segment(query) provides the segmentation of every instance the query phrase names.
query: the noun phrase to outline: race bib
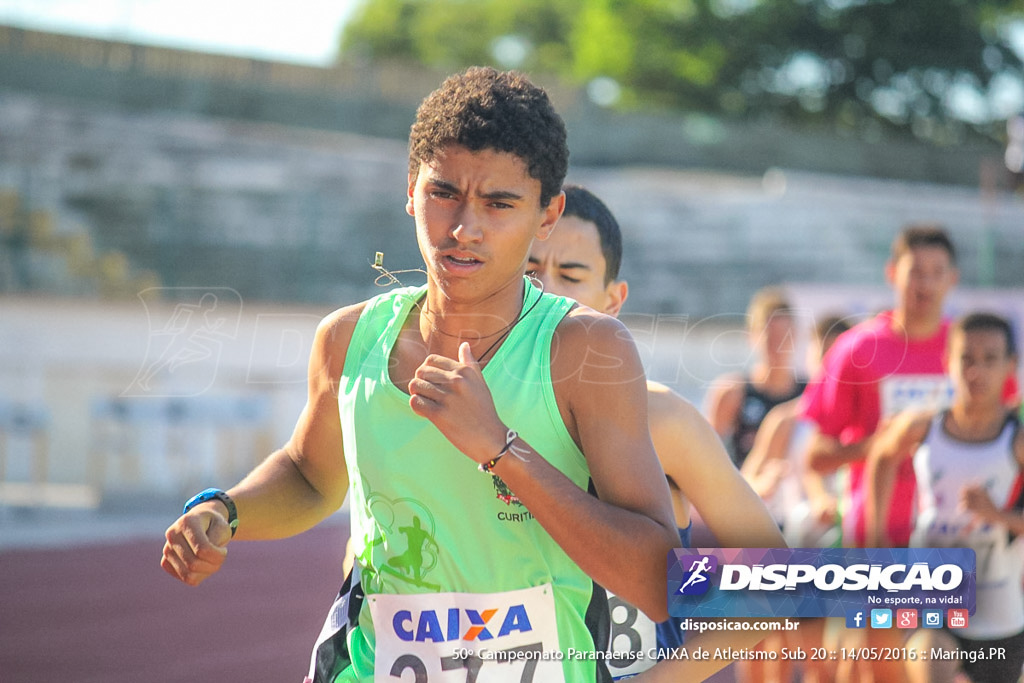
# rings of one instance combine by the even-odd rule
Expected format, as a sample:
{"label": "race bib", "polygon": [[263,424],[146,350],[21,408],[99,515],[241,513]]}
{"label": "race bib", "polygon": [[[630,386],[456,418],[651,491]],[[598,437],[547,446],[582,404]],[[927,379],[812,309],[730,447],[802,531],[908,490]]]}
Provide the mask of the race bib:
{"label": "race bib", "polygon": [[979,587],[1001,583],[1009,579],[1012,564],[1007,548],[1007,535],[1004,528],[984,525],[979,528],[971,520],[969,516],[962,515],[957,517],[931,519],[926,522],[923,533],[918,534],[912,543],[920,547],[938,548],[947,547],[964,547],[974,549],[976,556],[976,584]]}
{"label": "race bib", "polygon": [[880,383],[882,419],[889,418],[900,412],[909,408],[933,409],[940,410],[948,407],[952,403],[953,387],[949,379],[940,375],[893,375],[883,379]]}
{"label": "race bib", "polygon": [[367,596],[376,634],[375,681],[391,683],[398,681],[417,683],[471,683],[477,681],[491,683],[564,683],[552,590],[550,584],[521,590],[493,594],[451,593],[406,595],[382,594]]}
{"label": "race bib", "polygon": [[609,592],[608,597],[608,604],[611,621],[611,638],[610,649],[617,657],[607,662],[609,670],[615,679],[640,673],[652,667],[657,661],[653,658],[646,657],[648,653],[657,649],[657,641],[656,624],[639,609]]}

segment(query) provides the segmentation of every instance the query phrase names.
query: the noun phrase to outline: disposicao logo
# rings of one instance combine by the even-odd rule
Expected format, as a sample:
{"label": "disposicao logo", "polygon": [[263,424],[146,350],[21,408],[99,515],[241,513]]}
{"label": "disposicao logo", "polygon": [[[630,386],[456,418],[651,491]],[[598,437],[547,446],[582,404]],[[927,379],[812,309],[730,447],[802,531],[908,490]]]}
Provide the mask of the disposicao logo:
{"label": "disposicao logo", "polygon": [[794,590],[801,584],[812,584],[820,590],[884,590],[892,592],[917,588],[924,590],[950,590],[959,586],[963,579],[963,571],[958,565],[944,564],[931,570],[926,563],[916,563],[908,568],[905,564],[893,564],[888,566],[860,564],[845,566],[834,564],[819,566],[804,564],[776,564],[752,567],[728,564],[723,567],[720,590],[748,590],[759,591]]}
{"label": "disposicao logo", "polygon": [[[864,609],[864,624],[854,624],[853,628],[916,628],[896,621],[895,607],[912,610],[914,619],[924,607],[959,608],[970,614],[975,610],[976,558],[973,550],[962,548],[887,548],[857,549],[837,548],[817,549],[693,548],[669,552],[667,580],[669,611],[675,617],[710,617],[733,616],[768,617],[851,617],[853,610]],[[873,608],[885,608],[893,612],[885,625],[868,618]]]}

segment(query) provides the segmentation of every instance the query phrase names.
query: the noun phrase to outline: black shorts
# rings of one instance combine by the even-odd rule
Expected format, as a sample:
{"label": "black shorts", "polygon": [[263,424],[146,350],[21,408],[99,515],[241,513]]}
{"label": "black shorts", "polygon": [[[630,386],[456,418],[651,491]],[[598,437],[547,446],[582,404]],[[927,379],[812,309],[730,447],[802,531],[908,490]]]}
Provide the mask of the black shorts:
{"label": "black shorts", "polygon": [[977,652],[977,659],[972,663],[969,657],[960,661],[963,670],[970,678],[973,683],[1016,683],[1020,678],[1024,664],[1024,631],[1005,638],[985,640],[973,640],[960,636],[956,630],[947,630],[963,653]]}

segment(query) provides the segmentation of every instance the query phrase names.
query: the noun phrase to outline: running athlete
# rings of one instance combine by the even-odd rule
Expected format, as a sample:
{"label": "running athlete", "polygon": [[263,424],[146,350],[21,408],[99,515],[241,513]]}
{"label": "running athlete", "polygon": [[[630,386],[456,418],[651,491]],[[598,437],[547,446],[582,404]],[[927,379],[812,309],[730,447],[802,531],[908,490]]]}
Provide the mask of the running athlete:
{"label": "running athlete", "polygon": [[[885,275],[895,294],[895,307],[857,325],[839,338],[825,357],[821,372],[802,398],[803,414],[819,428],[808,447],[807,466],[823,475],[839,470],[841,543],[847,547],[864,547],[864,463],[871,440],[880,423],[906,408],[948,405],[950,392],[943,361],[949,322],[943,317],[943,301],[958,279],[954,247],[944,229],[933,225],[909,225],[895,237]],[[893,543],[908,545],[914,482],[912,469],[907,461],[897,474],[894,502],[890,509],[888,533]],[[880,659],[872,662],[847,660],[838,661],[837,681],[895,680],[903,674],[902,662]],[[841,642],[850,647],[866,644],[873,647],[899,646],[901,637],[897,629],[840,630]]]}
{"label": "running athlete", "polygon": [[[1008,379],[1016,374],[1017,356],[1012,330],[1006,320],[992,314],[974,313],[959,320],[949,334],[948,360],[955,393],[949,410],[907,411],[897,416],[874,440],[867,466],[870,542],[888,546],[886,512],[892,501],[894,477],[903,461],[912,461],[918,488],[918,510],[910,545],[917,547],[971,547],[977,555],[976,611],[964,628],[949,628],[948,633],[962,651],[982,655],[959,660],[972,683],[1016,683],[1024,665],[1024,518],[1020,509],[1024,503],[1024,434],[1015,415],[1003,403],[1003,389]],[[927,640],[927,631],[915,637]],[[990,656],[999,650],[1003,656]]]}
{"label": "running athlete", "polygon": [[[804,415],[818,425],[818,433],[812,440],[808,456],[809,465],[818,472],[829,473],[847,465],[845,488],[841,501],[843,544],[851,548],[864,546],[864,461],[871,438],[881,421],[913,406],[932,407],[948,405],[951,390],[942,364],[949,322],[942,316],[945,297],[958,280],[954,247],[945,230],[933,225],[913,225],[902,230],[893,243],[891,257],[886,266],[886,278],[896,294],[896,307],[860,324],[841,336],[827,355],[817,380],[810,386],[804,400]],[[894,506],[890,510],[888,537],[895,543],[906,547],[910,530],[910,511],[914,485],[912,469],[908,461],[897,474]]]}
{"label": "running athlete", "polygon": [[[763,505],[732,464],[718,436],[693,405],[661,383],[647,381],[647,395],[650,435],[669,484],[681,546],[690,548],[691,502],[722,547],[784,547],[782,538]],[[565,211],[547,240],[533,242],[526,273],[540,283],[545,291],[569,297],[596,310],[617,317],[628,295],[628,282],[618,278],[623,248],[619,224],[607,206],[589,190],[576,185],[565,185]],[[681,619],[673,618],[656,625],[616,596],[610,596],[613,647],[627,641],[634,651],[647,652],[656,640],[658,648],[676,647],[682,643]],[[632,674],[654,664],[649,658],[625,659],[611,664],[613,676]]]}
{"label": "running athlete", "polygon": [[[814,424],[800,415],[800,398],[775,406],[765,417],[741,472],[750,482],[755,491],[762,495],[770,511],[782,528],[788,544],[795,547],[820,547],[832,544],[830,532],[835,524],[835,497],[830,476],[826,478],[806,468],[805,450],[814,431]],[[813,338],[808,347],[807,366],[816,375],[824,356],[841,334],[852,327],[847,320],[837,315],[821,317],[813,329]]]}
{"label": "running athlete", "polygon": [[347,683],[396,678],[434,679],[457,669],[485,681],[604,681],[610,678],[603,662],[581,657],[481,658],[478,652],[547,653],[603,649],[609,624],[604,585],[657,620],[666,619],[666,554],[678,541],[669,495],[647,431],[646,386],[638,353],[624,326],[613,318],[531,287],[523,275],[532,241],[549,235],[562,212],[568,153],[564,125],[543,92],[519,74],[476,67],[448,79],[420,105],[411,133],[407,203],[426,268],[427,285],[396,290],[334,312],[319,325],[310,359],[308,401],[289,442],[232,489],[201,494],[168,530],[162,563],[165,570],[188,584],[198,584],[223,565],[232,523],[240,540],[292,536],[320,522],[351,496],[355,563],[314,651],[309,680]]}
{"label": "running athlete", "polygon": [[727,443],[736,466],[741,468],[754,444],[757,431],[768,412],[774,407],[798,397],[807,384],[795,376],[793,363],[794,337],[792,308],[781,290],[773,287],[760,289],[752,298],[747,311],[748,331],[757,359],[748,374],[730,374],[717,378],[708,392],[708,415],[712,426]]}
{"label": "running athlete", "polygon": [[[814,430],[813,423],[801,417],[798,398],[772,408],[760,426],[754,444],[741,472],[759,494],[782,529],[787,544],[793,547],[820,547],[833,545],[837,540],[834,476],[815,473],[805,466],[806,449]],[[816,683],[834,680],[834,668],[828,658],[810,658],[802,661],[742,662],[739,667],[746,670],[748,680],[767,680],[769,675],[775,674],[774,680],[790,680],[793,668],[799,669],[804,683]],[[826,643],[826,619],[801,619],[799,630],[783,634],[769,634],[762,645],[764,649],[778,651],[787,645],[793,652],[800,648],[809,651]],[[807,366],[814,374],[820,366],[823,357],[842,333],[851,328],[847,321],[838,316],[823,316],[813,328],[813,340],[808,346]]]}

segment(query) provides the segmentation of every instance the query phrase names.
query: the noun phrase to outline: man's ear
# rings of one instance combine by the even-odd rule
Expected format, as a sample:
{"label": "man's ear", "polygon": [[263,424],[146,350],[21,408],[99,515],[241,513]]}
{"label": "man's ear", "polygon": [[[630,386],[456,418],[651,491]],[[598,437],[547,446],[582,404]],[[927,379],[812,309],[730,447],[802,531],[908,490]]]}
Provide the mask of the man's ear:
{"label": "man's ear", "polygon": [[615,280],[606,285],[605,296],[605,308],[604,312],[609,315],[617,317],[628,296],[628,283],[624,280]]}
{"label": "man's ear", "polygon": [[565,207],[565,196],[564,192],[560,192],[552,198],[543,211],[543,221],[535,235],[536,239],[544,240],[548,238],[553,230]]}
{"label": "man's ear", "polygon": [[413,198],[414,196],[416,184],[418,177],[418,171],[415,173],[410,172],[408,176],[408,183],[406,212],[411,216],[415,216],[415,210]]}
{"label": "man's ear", "polygon": [[884,271],[886,281],[890,287],[890,288],[894,286],[895,281],[895,277],[896,263],[892,259],[888,259],[886,263]]}

